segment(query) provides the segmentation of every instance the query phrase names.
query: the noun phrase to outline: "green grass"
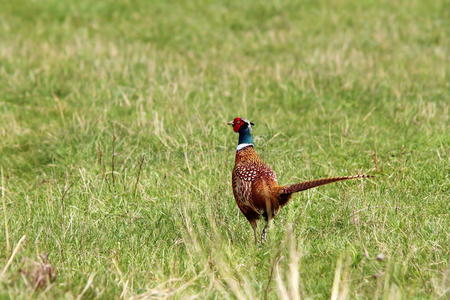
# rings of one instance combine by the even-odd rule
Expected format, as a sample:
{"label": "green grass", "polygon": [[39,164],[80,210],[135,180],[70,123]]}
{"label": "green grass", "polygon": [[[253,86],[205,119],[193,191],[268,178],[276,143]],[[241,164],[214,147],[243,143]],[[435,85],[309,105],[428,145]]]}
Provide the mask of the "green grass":
{"label": "green grass", "polygon": [[[336,296],[362,299],[385,298],[444,298],[448,297],[450,211],[448,165],[450,137],[448,133],[450,26],[447,1],[169,1],[16,1],[0,1],[0,163],[1,171],[0,298],[104,298],[186,297],[213,298],[286,298],[286,295],[322,299]],[[240,213],[231,193],[231,174],[237,137],[225,123],[238,115],[257,123],[254,130],[258,153],[275,169],[282,184],[320,177],[361,173],[377,174],[377,179],[335,184],[298,194],[274,221],[267,244],[254,246],[250,226]],[[44,252],[59,275],[52,285],[34,292],[18,273]]]}

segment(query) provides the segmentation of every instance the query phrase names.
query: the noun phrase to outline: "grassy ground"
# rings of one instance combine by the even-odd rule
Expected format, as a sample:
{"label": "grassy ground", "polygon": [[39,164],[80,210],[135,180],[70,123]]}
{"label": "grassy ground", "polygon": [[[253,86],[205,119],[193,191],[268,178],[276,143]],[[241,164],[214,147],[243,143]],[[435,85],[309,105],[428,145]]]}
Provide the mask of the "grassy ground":
{"label": "grassy ground", "polygon": [[[0,1],[0,163],[1,171],[0,298],[136,298],[197,296],[201,298],[330,298],[444,298],[448,296],[449,255],[448,134],[450,26],[447,1],[170,1],[16,1]],[[335,184],[299,194],[277,217],[266,244],[254,246],[250,227],[235,205],[230,183],[237,137],[225,123],[238,115],[255,121],[257,151],[276,170],[280,182],[285,184],[316,177],[365,173],[376,174],[378,179]],[[57,273],[57,280],[35,291],[31,286],[33,262],[44,252]]]}

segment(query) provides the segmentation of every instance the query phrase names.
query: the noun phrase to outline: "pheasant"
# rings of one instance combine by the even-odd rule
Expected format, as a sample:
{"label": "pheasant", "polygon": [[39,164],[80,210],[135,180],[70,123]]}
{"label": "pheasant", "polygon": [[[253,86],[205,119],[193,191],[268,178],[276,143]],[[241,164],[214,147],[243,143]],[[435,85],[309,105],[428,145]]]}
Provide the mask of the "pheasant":
{"label": "pheasant", "polygon": [[252,127],[254,123],[238,117],[228,123],[239,136],[238,145],[236,150],[235,165],[232,174],[232,184],[234,197],[239,208],[246,218],[252,227],[256,244],[257,242],[257,222],[262,216],[266,223],[261,235],[261,241],[264,242],[272,219],[276,216],[280,209],[288,203],[293,193],[302,191],[319,186],[339,181],[361,178],[367,178],[373,176],[365,175],[361,175],[325,178],[313,180],[282,186],[278,185],[275,172],[266,164],[261,160],[254,148],[254,144],[252,134]]}

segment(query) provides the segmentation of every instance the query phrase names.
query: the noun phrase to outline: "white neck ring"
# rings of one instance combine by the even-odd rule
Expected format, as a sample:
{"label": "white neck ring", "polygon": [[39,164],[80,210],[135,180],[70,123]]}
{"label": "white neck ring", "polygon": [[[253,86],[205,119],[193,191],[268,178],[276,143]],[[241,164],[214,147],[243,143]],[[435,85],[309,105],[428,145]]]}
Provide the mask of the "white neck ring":
{"label": "white neck ring", "polygon": [[236,151],[238,151],[248,146],[254,146],[253,144],[249,143],[241,143],[243,144],[239,144],[236,149]]}

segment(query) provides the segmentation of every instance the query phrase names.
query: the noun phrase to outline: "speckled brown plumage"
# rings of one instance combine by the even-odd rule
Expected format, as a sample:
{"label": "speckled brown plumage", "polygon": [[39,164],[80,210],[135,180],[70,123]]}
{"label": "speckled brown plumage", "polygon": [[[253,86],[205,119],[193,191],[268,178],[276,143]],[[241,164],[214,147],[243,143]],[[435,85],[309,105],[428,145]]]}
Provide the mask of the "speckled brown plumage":
{"label": "speckled brown plumage", "polygon": [[263,217],[267,223],[262,232],[262,240],[264,241],[271,221],[277,214],[280,208],[287,204],[293,193],[334,182],[352,179],[371,177],[367,175],[363,175],[336,177],[319,179],[283,186],[278,185],[275,172],[261,160],[259,156],[256,152],[252,143],[244,143],[252,140],[251,135],[251,125],[254,125],[246,120],[238,118],[228,124],[233,126],[235,131],[240,133],[239,145],[236,152],[235,165],[232,174],[232,184],[234,197],[239,208],[253,228],[255,241],[257,241],[256,229],[258,220]]}

